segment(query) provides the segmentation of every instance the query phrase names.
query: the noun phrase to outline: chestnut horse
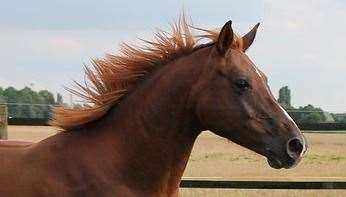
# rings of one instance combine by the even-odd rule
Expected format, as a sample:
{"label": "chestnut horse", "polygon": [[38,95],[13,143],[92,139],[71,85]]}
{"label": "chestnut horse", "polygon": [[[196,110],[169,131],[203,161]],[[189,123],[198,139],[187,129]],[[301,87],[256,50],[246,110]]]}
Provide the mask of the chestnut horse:
{"label": "chestnut horse", "polygon": [[[77,108],[62,107],[55,109],[51,124],[60,128],[64,131],[37,143],[0,141],[0,196],[5,197],[47,196],[51,197],[140,196],[178,196],[179,186],[185,167],[197,136],[204,130],[209,130],[240,145],[266,157],[270,166],[277,169],[293,167],[300,161],[306,149],[304,137],[294,122],[276,101],[269,88],[265,74],[258,69],[245,53],[253,42],[259,23],[242,38],[232,31],[231,20],[225,24],[220,32],[199,29],[204,35],[191,34],[193,30],[183,19],[173,25],[172,33],[158,32],[155,41],[147,41],[143,47],[124,45],[120,55],[107,55],[102,59],[93,60],[92,67],[86,67],[86,75],[88,79],[84,84],[78,84],[80,90],[70,90],[85,99],[87,104]],[[210,41],[201,43],[201,39]]]}

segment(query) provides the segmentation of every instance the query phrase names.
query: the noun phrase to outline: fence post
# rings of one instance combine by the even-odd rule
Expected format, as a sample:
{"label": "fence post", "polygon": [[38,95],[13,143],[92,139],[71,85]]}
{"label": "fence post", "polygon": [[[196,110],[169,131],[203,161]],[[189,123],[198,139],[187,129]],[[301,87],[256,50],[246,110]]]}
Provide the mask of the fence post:
{"label": "fence post", "polygon": [[0,105],[0,139],[5,139],[5,141],[8,137],[7,133],[8,117],[7,105],[1,104]]}

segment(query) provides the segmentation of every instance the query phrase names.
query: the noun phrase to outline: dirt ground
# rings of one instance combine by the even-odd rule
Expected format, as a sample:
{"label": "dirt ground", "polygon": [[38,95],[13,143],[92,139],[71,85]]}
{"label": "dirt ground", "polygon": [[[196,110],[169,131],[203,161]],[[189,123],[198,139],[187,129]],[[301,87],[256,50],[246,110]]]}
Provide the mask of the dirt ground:
{"label": "dirt ground", "polygon": [[[305,134],[309,144],[309,149],[302,161],[297,167],[287,170],[276,170],[269,167],[265,158],[235,144],[219,137],[209,132],[205,132],[198,137],[188,164],[184,174],[184,178],[189,179],[220,179],[226,180],[239,179],[244,180],[248,179],[269,180],[273,179],[276,180],[320,180],[321,178],[327,180],[346,180],[346,134]],[[333,190],[329,191],[325,190],[226,190],[198,189],[182,189],[182,194],[189,197],[194,196],[253,196],[346,196],[346,190]],[[32,141],[36,142],[56,133],[56,130],[51,127],[8,126],[8,133],[9,139],[16,140]]]}
{"label": "dirt ground", "polygon": [[239,178],[246,179],[247,177],[263,179],[271,179],[269,178],[290,179],[321,177],[346,178],[346,134],[305,134],[309,144],[309,150],[299,165],[292,169],[288,169],[278,170],[270,168],[265,158],[233,143],[207,132],[199,137],[195,145],[185,173],[185,177],[214,177],[220,179]]}
{"label": "dirt ground", "polygon": [[11,140],[19,140],[24,141],[37,142],[48,137],[49,136],[53,135],[57,132],[55,128],[47,126],[15,126],[9,125],[8,128],[8,139]]}
{"label": "dirt ground", "polygon": [[[189,161],[184,177],[193,179],[197,179],[246,180],[336,180],[346,180],[346,134],[305,134],[309,144],[309,150],[299,165],[292,169],[275,170],[269,167],[265,158],[235,144],[210,133],[206,132],[198,138]],[[317,197],[324,196],[339,197],[346,196],[346,190],[239,190],[195,189],[182,189],[183,196],[193,197],[226,196],[263,196],[267,197],[282,196],[294,197],[302,196]]]}

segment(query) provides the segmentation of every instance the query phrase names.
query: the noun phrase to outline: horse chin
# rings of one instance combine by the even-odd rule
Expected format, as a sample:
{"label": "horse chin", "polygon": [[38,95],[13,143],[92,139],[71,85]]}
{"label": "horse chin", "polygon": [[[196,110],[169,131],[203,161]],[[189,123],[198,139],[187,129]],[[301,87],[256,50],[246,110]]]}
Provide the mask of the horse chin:
{"label": "horse chin", "polygon": [[301,159],[301,158],[295,160],[291,159],[288,160],[284,162],[279,160],[279,159],[273,157],[269,157],[268,159],[267,157],[267,161],[269,165],[269,166],[275,169],[279,169],[283,168],[288,169],[293,168],[298,164]]}
{"label": "horse chin", "polygon": [[275,169],[279,169],[283,168],[282,162],[280,160],[273,158],[267,158],[267,163],[268,161],[269,166]]}

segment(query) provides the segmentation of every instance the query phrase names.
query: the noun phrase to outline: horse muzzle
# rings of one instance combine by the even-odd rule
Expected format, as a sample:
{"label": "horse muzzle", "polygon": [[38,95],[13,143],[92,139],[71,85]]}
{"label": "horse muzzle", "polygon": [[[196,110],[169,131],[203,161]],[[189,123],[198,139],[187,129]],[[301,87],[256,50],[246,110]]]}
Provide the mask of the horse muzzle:
{"label": "horse muzzle", "polygon": [[305,138],[302,134],[301,136],[297,137],[290,138],[287,142],[284,151],[280,151],[279,155],[274,149],[268,148],[266,150],[267,154],[267,160],[269,165],[273,168],[278,169],[285,168],[287,169],[295,167],[301,160],[307,150],[307,146]]}

